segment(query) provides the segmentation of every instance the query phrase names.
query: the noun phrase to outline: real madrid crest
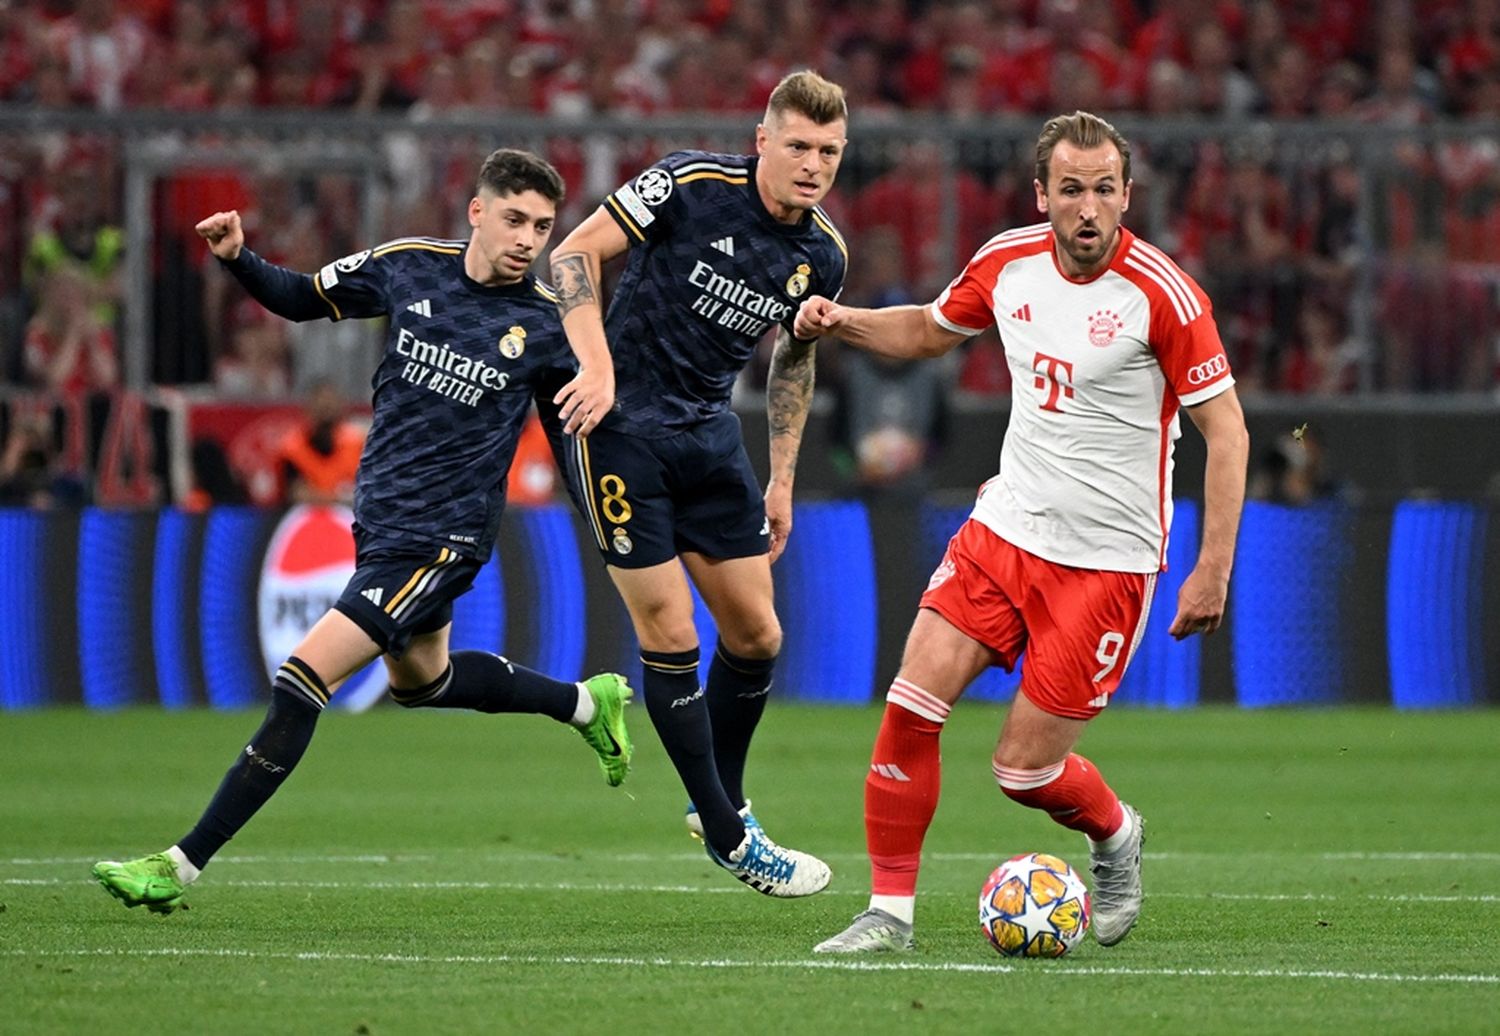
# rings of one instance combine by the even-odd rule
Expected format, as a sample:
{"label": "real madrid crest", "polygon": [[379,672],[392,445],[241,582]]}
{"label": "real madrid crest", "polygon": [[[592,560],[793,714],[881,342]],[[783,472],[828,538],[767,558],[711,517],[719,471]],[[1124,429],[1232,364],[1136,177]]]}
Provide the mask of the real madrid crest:
{"label": "real madrid crest", "polygon": [[616,553],[622,555],[629,555],[633,549],[633,542],[624,528],[616,527],[613,532],[613,548]]}
{"label": "real madrid crest", "polygon": [[807,292],[810,286],[810,278],[811,268],[806,262],[798,265],[795,271],[788,279],[785,286],[786,293],[793,298],[799,298]]}
{"label": "real madrid crest", "polygon": [[500,339],[498,346],[500,353],[508,359],[517,359],[523,354],[525,347],[526,329],[519,325],[511,326],[508,333]]}

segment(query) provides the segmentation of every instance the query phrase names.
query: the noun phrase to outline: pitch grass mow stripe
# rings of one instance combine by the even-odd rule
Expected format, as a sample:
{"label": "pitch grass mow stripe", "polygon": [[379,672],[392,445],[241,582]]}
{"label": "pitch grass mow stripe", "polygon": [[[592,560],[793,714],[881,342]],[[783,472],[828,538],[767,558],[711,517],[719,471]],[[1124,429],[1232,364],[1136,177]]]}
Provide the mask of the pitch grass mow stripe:
{"label": "pitch grass mow stripe", "polygon": [[[213,882],[214,887],[243,888],[351,890],[508,891],[640,893],[743,895],[743,890],[736,887],[616,883],[477,881],[399,881],[271,880],[227,879]],[[1208,891],[1194,893],[1172,892],[1147,892],[1147,898],[1268,902],[1342,902],[1357,901],[1399,903],[1500,903],[1500,894],[1359,894],[1341,895],[1329,893],[1232,893]],[[94,884],[86,879],[38,878],[3,878],[0,882],[2,886],[54,886]],[[926,897],[961,896],[972,898],[971,893],[940,889],[924,892]],[[827,889],[823,895],[866,896],[864,889]]]}
{"label": "pitch grass mow stripe", "polygon": [[1015,965],[851,960],[752,960],[522,955],[437,955],[371,954],[317,951],[275,952],[225,948],[186,949],[170,948],[119,950],[104,948],[65,950],[8,950],[4,955],[22,958],[164,957],[191,958],[277,959],[304,962],[343,962],[430,965],[517,965],[607,967],[642,967],[709,970],[768,969],[819,971],[1007,974],[1044,972],[1059,976],[1124,977],[1293,979],[1404,984],[1500,985],[1500,974],[1444,974],[1422,975],[1331,970],[1181,968],[1140,968],[1088,965],[1075,966],[1063,961],[1038,961]]}
{"label": "pitch grass mow stripe", "polygon": [[[1328,862],[1500,862],[1500,852],[1374,852],[1352,851],[1310,854],[1298,852],[1243,852],[1225,853],[1186,851],[1143,852],[1144,859],[1168,862],[1216,859],[1279,858],[1315,859]],[[305,864],[382,864],[427,863],[443,858],[475,858],[460,849],[443,855],[422,851],[356,855],[289,854],[227,855],[215,857],[214,865]],[[518,851],[513,853],[488,853],[478,857],[481,862],[502,862],[553,861],[577,858],[579,853]],[[610,856],[616,862],[636,862],[653,863],[702,859],[702,852],[660,853],[617,853]],[[9,866],[92,865],[98,857],[13,857],[0,862]],[[924,859],[931,862],[981,862],[995,859],[995,853],[967,853],[935,852],[924,854]],[[825,852],[820,855],[826,859],[866,861],[864,853]]]}

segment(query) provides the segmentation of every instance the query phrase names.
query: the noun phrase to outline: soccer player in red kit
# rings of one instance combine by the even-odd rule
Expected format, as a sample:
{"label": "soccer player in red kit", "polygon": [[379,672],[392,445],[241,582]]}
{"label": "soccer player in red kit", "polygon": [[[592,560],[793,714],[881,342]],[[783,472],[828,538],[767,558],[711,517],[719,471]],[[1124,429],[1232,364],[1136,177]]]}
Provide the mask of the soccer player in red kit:
{"label": "soccer player in red kit", "polygon": [[1026,652],[1020,691],[1009,710],[993,756],[993,774],[1006,795],[1087,836],[1093,877],[1093,926],[1099,943],[1112,946],[1127,935],[1141,911],[1142,818],[1116,795],[1094,764],[1072,751],[1087,722],[1106,707],[1143,635],[1171,524],[1173,447],[1183,406],[1207,441],[1204,531],[1197,563],[1182,585],[1170,631],[1175,638],[1214,631],[1222,621],[1246,476],[1248,435],[1209,301],[1198,285],[1159,250],[1120,225],[1130,199],[1130,145],[1109,123],[1085,111],[1050,119],[1037,141],[1035,191],[1048,222],[1001,233],[984,246],[931,305],[862,310],[812,296],[799,308],[795,335],[835,334],[857,347],[900,358],[937,356],[997,323],[1013,378],[1013,401],[997,474],[982,486],[975,506],[929,581],[890,691],[866,780],[865,820],[873,883],[870,907],[815,951],[845,953],[911,949],[920,850],[940,794],[940,732],[953,704],[981,671],[996,663],[1010,670]]}

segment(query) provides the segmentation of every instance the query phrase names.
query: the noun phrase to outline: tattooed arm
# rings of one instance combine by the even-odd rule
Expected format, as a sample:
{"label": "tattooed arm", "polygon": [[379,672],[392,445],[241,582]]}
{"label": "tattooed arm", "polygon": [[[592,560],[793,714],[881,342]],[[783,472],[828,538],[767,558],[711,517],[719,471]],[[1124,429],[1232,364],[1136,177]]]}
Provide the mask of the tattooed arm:
{"label": "tattooed arm", "polygon": [[602,207],[576,228],[554,250],[550,264],[559,311],[568,341],[580,364],[579,374],[559,391],[553,401],[558,404],[566,433],[583,436],[599,424],[613,406],[615,390],[614,370],[604,330],[600,285],[602,264],[625,251],[629,244],[623,233]]}
{"label": "tattooed arm", "polygon": [[797,459],[814,388],[817,339],[796,340],[783,328],[778,331],[767,384],[767,402],[769,426],[770,478],[766,491],[766,509],[771,535],[771,562],[777,560],[785,548],[792,526],[792,495]]}

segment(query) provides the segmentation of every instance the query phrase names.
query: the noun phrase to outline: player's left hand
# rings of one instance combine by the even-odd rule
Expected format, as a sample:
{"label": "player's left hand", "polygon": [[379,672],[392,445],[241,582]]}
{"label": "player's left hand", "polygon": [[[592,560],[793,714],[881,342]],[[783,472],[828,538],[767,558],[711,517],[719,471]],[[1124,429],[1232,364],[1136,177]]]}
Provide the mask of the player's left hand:
{"label": "player's left hand", "polygon": [[612,367],[582,368],[577,375],[559,390],[552,401],[560,406],[559,416],[564,422],[564,432],[583,438],[600,423],[613,407],[615,392],[614,373]]}
{"label": "player's left hand", "polygon": [[770,545],[770,562],[774,564],[784,551],[792,528],[793,519],[792,502],[792,490],[790,485],[772,480],[767,486],[765,496],[765,507],[771,540]]}
{"label": "player's left hand", "polygon": [[1227,600],[1228,576],[1197,566],[1188,576],[1179,592],[1177,613],[1168,631],[1174,638],[1180,640],[1195,633],[1213,634],[1222,623]]}

